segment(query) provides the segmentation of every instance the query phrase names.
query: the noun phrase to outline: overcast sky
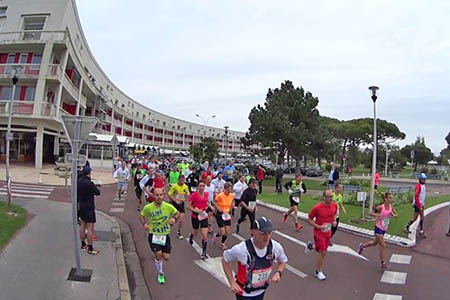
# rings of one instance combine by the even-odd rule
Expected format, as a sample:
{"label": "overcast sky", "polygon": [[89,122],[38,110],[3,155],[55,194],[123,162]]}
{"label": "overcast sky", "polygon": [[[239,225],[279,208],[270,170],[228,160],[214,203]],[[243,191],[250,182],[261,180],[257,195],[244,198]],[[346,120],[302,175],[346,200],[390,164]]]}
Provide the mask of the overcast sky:
{"label": "overcast sky", "polygon": [[368,85],[378,85],[380,90],[376,116],[394,123],[408,136],[400,145],[413,142],[418,135],[425,136],[426,143],[435,154],[446,146],[445,137],[450,130],[450,106],[448,101],[450,92],[450,1],[443,0],[425,1],[335,0],[329,1],[209,0],[176,1],[135,0],[131,1],[105,0],[77,0],[80,18],[91,50],[99,63],[110,78],[120,89],[136,100],[157,111],[190,121],[201,122],[195,115],[197,113],[206,117],[217,114],[208,124],[219,127],[227,125],[236,130],[246,131],[249,125],[248,114],[253,106],[264,103],[268,88],[277,88],[284,80],[292,80],[295,86],[302,86],[319,98],[319,110],[322,115],[342,119],[373,117],[373,107],[369,96]]}

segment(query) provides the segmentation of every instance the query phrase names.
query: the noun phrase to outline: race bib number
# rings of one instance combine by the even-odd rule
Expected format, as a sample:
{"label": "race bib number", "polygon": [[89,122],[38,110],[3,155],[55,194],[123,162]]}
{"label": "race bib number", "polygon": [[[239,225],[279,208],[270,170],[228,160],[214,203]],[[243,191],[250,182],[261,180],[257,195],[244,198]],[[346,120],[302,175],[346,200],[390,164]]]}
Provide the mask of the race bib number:
{"label": "race bib number", "polygon": [[192,192],[196,192],[197,190],[197,188],[195,187],[191,187]]}
{"label": "race bib number", "polygon": [[270,275],[272,271],[272,267],[267,267],[269,268],[257,270],[253,270],[252,275],[252,283],[251,281],[252,287],[256,288],[264,286],[265,284],[269,279]]}
{"label": "race bib number", "polygon": [[200,221],[204,220],[208,218],[208,213],[205,211],[201,212],[199,215],[198,213],[198,218]]}
{"label": "race bib number", "polygon": [[125,175],[121,174],[118,176],[119,180],[120,181],[127,181],[127,177]]}
{"label": "race bib number", "polygon": [[152,239],[152,243],[155,244],[163,246],[167,245],[166,244],[166,240],[167,236],[165,235],[161,235],[153,234]]}
{"label": "race bib number", "polygon": [[382,225],[385,229],[386,228],[389,226],[390,220],[389,218],[383,218],[382,221]]}
{"label": "race bib number", "polygon": [[185,200],[185,196],[180,194],[177,194],[176,197],[177,200],[180,201],[184,201]]}
{"label": "race bib number", "polygon": [[249,201],[248,207],[251,209],[254,209],[256,206],[256,201]]}
{"label": "race bib number", "polygon": [[299,203],[300,199],[299,197],[292,197],[293,201],[297,203]]}
{"label": "race bib number", "polygon": [[331,223],[322,224],[325,226],[325,228],[321,230],[323,231],[321,232],[329,232],[331,229],[332,225]]}
{"label": "race bib number", "polygon": [[228,213],[223,213],[222,215],[222,219],[225,221],[231,220],[231,215]]}

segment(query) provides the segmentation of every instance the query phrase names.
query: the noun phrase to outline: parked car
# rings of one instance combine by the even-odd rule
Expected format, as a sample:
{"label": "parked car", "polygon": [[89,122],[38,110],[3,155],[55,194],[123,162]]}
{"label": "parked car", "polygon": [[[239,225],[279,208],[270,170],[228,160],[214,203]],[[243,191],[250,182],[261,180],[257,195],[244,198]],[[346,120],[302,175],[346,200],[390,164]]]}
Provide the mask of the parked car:
{"label": "parked car", "polygon": [[322,168],[316,167],[312,167],[314,168],[308,168],[305,173],[306,176],[311,177],[318,177],[323,175],[323,171]]}

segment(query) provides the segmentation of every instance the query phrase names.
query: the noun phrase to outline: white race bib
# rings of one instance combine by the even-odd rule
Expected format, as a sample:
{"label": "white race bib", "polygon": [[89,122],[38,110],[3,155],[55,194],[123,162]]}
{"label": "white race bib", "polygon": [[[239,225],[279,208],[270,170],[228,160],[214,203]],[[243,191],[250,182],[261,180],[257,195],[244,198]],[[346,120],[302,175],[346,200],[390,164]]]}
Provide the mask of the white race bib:
{"label": "white race bib", "polygon": [[299,203],[300,199],[299,197],[292,197],[293,201],[297,203]]}
{"label": "white race bib", "polygon": [[197,188],[195,187],[191,187],[192,192],[196,192],[197,190]]}
{"label": "white race bib", "polygon": [[248,207],[251,209],[254,209],[256,206],[256,201],[249,201]]}
{"label": "white race bib", "polygon": [[161,235],[153,234],[152,239],[152,243],[155,244],[164,246],[166,245],[166,241],[167,235]]}
{"label": "white race bib", "polygon": [[222,219],[225,221],[231,220],[231,215],[228,213],[223,213],[222,215]]}
{"label": "white race bib", "polygon": [[198,219],[201,221],[208,218],[208,213],[205,211],[202,212],[198,214]]}
{"label": "white race bib", "polygon": [[385,229],[386,228],[389,226],[390,220],[389,218],[383,218],[382,221],[382,225]]}
{"label": "white race bib", "polygon": [[251,280],[252,287],[256,288],[264,286],[265,284],[269,279],[270,275],[272,271],[272,267],[271,266],[267,268],[259,270],[253,270],[252,273],[252,282]]}
{"label": "white race bib", "polygon": [[332,224],[330,223],[325,223],[321,225],[325,226],[324,230],[323,228],[322,231],[323,232],[329,232],[331,230]]}
{"label": "white race bib", "polygon": [[180,201],[184,201],[185,200],[185,196],[180,194],[177,194],[176,197],[177,200]]}

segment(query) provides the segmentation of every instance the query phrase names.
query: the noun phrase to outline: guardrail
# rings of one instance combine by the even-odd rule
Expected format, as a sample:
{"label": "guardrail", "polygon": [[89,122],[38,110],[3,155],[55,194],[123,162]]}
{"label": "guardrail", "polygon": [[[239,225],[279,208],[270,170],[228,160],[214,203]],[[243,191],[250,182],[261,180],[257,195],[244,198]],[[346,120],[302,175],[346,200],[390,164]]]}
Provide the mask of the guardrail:
{"label": "guardrail", "polygon": [[[34,105],[33,101],[14,100],[13,103],[13,114],[24,114],[26,115],[33,114]],[[10,105],[11,105],[10,100],[0,100],[0,114],[5,114],[9,113],[9,109]]]}
{"label": "guardrail", "polygon": [[40,64],[0,64],[0,77],[12,77],[14,74],[14,67],[21,66],[22,68],[22,72],[20,76],[22,78],[36,78],[39,76],[40,68]]}
{"label": "guardrail", "polygon": [[68,36],[68,31],[54,31],[32,30],[25,30],[23,31],[18,31],[0,32],[0,41],[9,41],[7,42],[16,41],[49,41],[47,40],[60,41],[65,42]]}

